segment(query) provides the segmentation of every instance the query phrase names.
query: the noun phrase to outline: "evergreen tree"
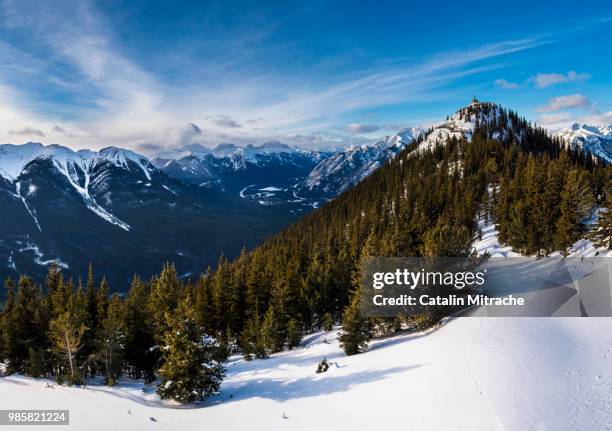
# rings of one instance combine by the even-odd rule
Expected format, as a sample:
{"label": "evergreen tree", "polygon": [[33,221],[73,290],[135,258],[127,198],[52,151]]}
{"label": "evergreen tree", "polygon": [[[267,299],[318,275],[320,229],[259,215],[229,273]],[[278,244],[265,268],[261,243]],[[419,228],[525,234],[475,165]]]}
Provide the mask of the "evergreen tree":
{"label": "evergreen tree", "polygon": [[299,328],[297,320],[295,318],[291,318],[288,322],[287,329],[287,339],[288,347],[290,350],[294,348],[299,346],[301,339],[301,332]]}
{"label": "evergreen tree", "polygon": [[[52,343],[52,348],[59,360],[68,364],[69,375],[67,376],[70,384],[78,384],[82,383],[79,367],[77,363],[77,354],[82,347],[82,338],[86,328],[79,316],[70,311],[67,311],[51,320],[49,330],[49,336]],[[58,376],[64,374],[60,370]]]}
{"label": "evergreen tree", "polygon": [[152,279],[148,302],[148,308],[152,321],[156,338],[160,342],[167,329],[167,320],[166,315],[176,308],[180,297],[181,285],[174,265],[170,264],[165,264],[160,274]]}
{"label": "evergreen tree", "polygon": [[113,295],[109,303],[107,315],[101,322],[97,337],[97,356],[102,362],[105,375],[105,383],[109,386],[113,386],[121,372],[121,368],[123,353],[126,346],[126,331],[124,311],[124,307],[120,299],[117,295]]}
{"label": "evergreen tree", "polygon": [[39,364],[33,364],[41,353],[39,349],[44,349],[47,344],[45,333],[48,322],[48,314],[43,299],[42,293],[31,278],[25,276],[21,276],[18,283],[17,290],[11,312],[7,314],[9,335],[11,339],[11,345],[7,346],[10,372],[31,373],[38,374],[40,370]]}
{"label": "evergreen tree", "polygon": [[5,304],[0,315],[1,334],[0,344],[1,346],[0,351],[2,354],[2,360],[6,362],[9,373],[19,372],[19,359],[17,349],[17,334],[16,323],[14,318],[15,296],[15,284],[10,277],[5,280],[4,285],[7,291]]}
{"label": "evergreen tree", "polygon": [[604,247],[608,249],[612,249],[612,181],[609,181],[607,188],[607,198],[596,222],[589,234],[589,238],[593,241],[594,245],[598,247]]}
{"label": "evergreen tree", "polygon": [[361,352],[367,349],[368,343],[372,336],[369,327],[369,321],[361,314],[360,305],[361,296],[360,291],[356,291],[349,306],[344,310],[342,321],[342,330],[339,337],[340,345],[344,350],[347,355],[353,355]]}
{"label": "evergreen tree", "polygon": [[268,355],[265,344],[260,321],[255,312],[254,314],[246,323],[241,335],[240,343],[244,358],[248,361],[254,358],[259,359],[263,359],[268,357]]}
{"label": "evergreen tree", "polygon": [[153,381],[155,377],[154,373],[156,363],[159,357],[154,335],[154,324],[148,308],[150,289],[148,285],[142,282],[140,278],[136,276],[133,279],[130,290],[125,301],[125,315],[126,347],[124,351],[124,355],[129,375],[134,378],[143,378],[148,382]]}
{"label": "evergreen tree", "polygon": [[188,294],[180,303],[175,312],[166,314],[166,331],[163,335],[163,348],[162,365],[159,370],[161,380],[157,392],[163,400],[170,398],[182,403],[188,403],[202,400],[213,394],[217,393],[224,375],[224,369],[221,363],[217,362],[219,346],[218,342],[204,333],[203,328],[199,325],[191,298]]}
{"label": "evergreen tree", "polygon": [[96,302],[96,321],[100,321],[104,320],[107,316],[107,312],[109,303],[108,283],[105,277],[102,278],[99,289],[97,293]]}
{"label": "evergreen tree", "polygon": [[585,175],[579,170],[573,169],[569,173],[561,195],[560,217],[556,225],[556,230],[555,241],[557,245],[562,251],[565,257],[568,253],[568,249],[578,238],[584,227],[581,220],[588,215],[594,203],[592,192]]}
{"label": "evergreen tree", "polygon": [[331,313],[327,312],[323,317],[322,324],[324,330],[330,332],[333,328],[334,322]]}
{"label": "evergreen tree", "polygon": [[423,240],[422,253],[424,256],[435,257],[463,257],[469,255],[471,251],[472,235],[468,227],[462,226],[457,226],[449,225],[439,222],[436,226],[429,230],[425,235]]}
{"label": "evergreen tree", "polygon": [[279,314],[276,310],[276,307],[273,306],[268,308],[263,321],[261,331],[264,346],[267,354],[278,352],[282,350],[285,342],[285,332]]}

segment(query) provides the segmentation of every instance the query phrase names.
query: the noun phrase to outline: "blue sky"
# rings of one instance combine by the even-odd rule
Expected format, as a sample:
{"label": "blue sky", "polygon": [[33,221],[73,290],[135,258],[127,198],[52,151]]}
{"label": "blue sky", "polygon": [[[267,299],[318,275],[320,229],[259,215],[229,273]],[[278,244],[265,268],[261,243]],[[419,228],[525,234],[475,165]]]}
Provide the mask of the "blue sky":
{"label": "blue sky", "polygon": [[20,143],[31,140],[82,147],[126,146],[151,155],[195,142],[210,146],[225,142],[244,144],[279,140],[290,144],[322,148],[367,142],[409,125],[429,126],[469,102],[472,95],[501,104],[553,129],[573,122],[612,123],[612,6],[599,2],[456,2],[316,1],[299,2],[247,1],[219,2],[105,1],[97,2],[0,0],[0,142]]}

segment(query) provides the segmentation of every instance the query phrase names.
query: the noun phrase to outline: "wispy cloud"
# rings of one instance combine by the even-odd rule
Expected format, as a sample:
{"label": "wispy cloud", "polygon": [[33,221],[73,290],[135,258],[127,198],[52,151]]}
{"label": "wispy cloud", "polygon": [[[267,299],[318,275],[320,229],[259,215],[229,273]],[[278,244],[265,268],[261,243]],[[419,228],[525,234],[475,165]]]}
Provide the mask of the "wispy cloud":
{"label": "wispy cloud", "polygon": [[558,128],[562,125],[569,123],[573,119],[572,115],[568,112],[557,112],[559,113],[546,114],[542,114],[538,116],[538,123],[545,127],[554,128]]}
{"label": "wispy cloud", "polygon": [[350,133],[359,134],[369,133],[374,132],[380,130],[381,126],[374,124],[365,124],[351,123],[345,127],[345,130]]}
{"label": "wispy cloud", "polygon": [[218,115],[220,116],[213,117],[212,120],[216,125],[222,128],[233,128],[231,129],[241,128],[242,126],[239,122],[229,116],[225,115]]}
{"label": "wispy cloud", "polygon": [[579,94],[573,94],[571,95],[567,95],[556,97],[549,99],[548,104],[539,108],[538,107],[538,112],[551,112],[558,111],[563,109],[574,108],[586,107],[591,104],[590,100],[586,96]]}
{"label": "wispy cloud", "polygon": [[568,83],[584,81],[589,79],[591,75],[584,73],[578,73],[574,71],[570,71],[566,74],[554,73],[538,73],[533,79],[535,87],[539,89],[546,88],[557,84],[564,83]]}
{"label": "wispy cloud", "polygon": [[27,136],[45,137],[46,135],[40,129],[33,127],[24,127],[24,128],[17,130],[10,130],[9,133],[10,135]]}
{"label": "wispy cloud", "polygon": [[[5,4],[4,25],[16,31],[26,32],[43,56],[39,58],[26,50],[11,46],[12,54],[0,69],[0,84],[10,88],[11,97],[4,99],[0,112],[0,137],[11,138],[9,132],[30,127],[38,129],[50,139],[77,146],[102,147],[110,144],[146,148],[167,148],[191,144],[213,145],[223,142],[245,143],[278,139],[287,143],[332,146],[342,140],[353,142],[358,134],[375,132],[377,125],[354,123],[344,129],[345,134],[330,133],[348,122],[345,117],[353,112],[401,103],[429,101],[447,97],[449,85],[462,79],[502,68],[505,64],[495,62],[501,57],[540,46],[548,41],[540,37],[503,41],[463,50],[437,53],[421,61],[394,61],[378,67],[330,70],[330,65],[313,65],[306,73],[297,68],[289,74],[267,67],[251,55],[210,57],[185,55],[197,62],[183,69],[194,71],[171,80],[124,52],[103,15],[90,4],[67,5],[64,16],[47,7],[35,8],[27,14],[19,11],[19,2]],[[38,77],[45,77],[45,87],[58,93],[61,97],[40,98],[30,83]],[[15,83],[10,68],[25,64],[32,79],[28,82]],[[247,38],[236,46],[250,43]]]}
{"label": "wispy cloud", "polygon": [[504,89],[513,90],[523,87],[529,87],[533,85],[536,89],[542,89],[564,83],[572,83],[585,81],[590,79],[591,75],[586,73],[579,73],[574,71],[570,71],[566,73],[539,73],[521,82],[510,81],[503,78],[495,80],[494,83],[496,86]]}
{"label": "wispy cloud", "polygon": [[505,89],[516,89],[520,87],[520,84],[519,84],[515,82],[511,82],[505,79],[498,79],[494,81],[494,84],[499,87]]}

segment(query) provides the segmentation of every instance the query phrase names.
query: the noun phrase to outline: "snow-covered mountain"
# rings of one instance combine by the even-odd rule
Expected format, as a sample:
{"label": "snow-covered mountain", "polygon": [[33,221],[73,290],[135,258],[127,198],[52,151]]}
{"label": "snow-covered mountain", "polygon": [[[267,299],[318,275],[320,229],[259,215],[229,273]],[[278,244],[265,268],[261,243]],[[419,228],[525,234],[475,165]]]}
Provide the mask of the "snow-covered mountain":
{"label": "snow-covered mountain", "polygon": [[258,146],[252,145],[241,147],[231,144],[222,144],[212,149],[208,150],[202,147],[191,151],[189,155],[176,159],[154,159],[153,163],[162,170],[175,177],[190,183],[204,186],[214,184],[237,194],[239,190],[249,185],[263,181],[275,184],[285,185],[297,177],[304,176],[321,160],[326,157],[327,153],[303,149],[278,142],[270,142]]}
{"label": "snow-covered mountain", "polygon": [[294,185],[302,181],[319,162],[329,156],[330,153],[304,149],[276,142],[270,142],[260,145],[249,145],[242,147],[231,144],[222,144],[209,150],[201,146],[192,146],[187,149],[188,154],[177,158],[153,158],[153,164],[171,176],[198,187],[215,189],[265,206],[276,206],[279,212],[297,214],[315,205],[311,200],[295,196],[293,192]]}
{"label": "snow-covered mountain", "polygon": [[570,126],[562,129],[557,132],[559,136],[570,146],[579,148],[604,160],[608,163],[612,163],[612,125],[604,125],[600,126],[574,123]]}
{"label": "snow-covered mountain", "polygon": [[477,124],[495,124],[500,131],[492,138],[501,138],[500,133],[507,135],[512,133],[510,123],[500,124],[501,107],[492,103],[481,102],[475,99],[469,104],[443,121],[426,131],[417,127],[403,129],[393,136],[389,136],[370,146],[353,146],[335,154],[324,160],[317,165],[300,185],[303,195],[312,192],[318,192],[323,194],[327,197],[332,197],[361,181],[379,167],[402,150],[405,146],[413,142],[417,145],[414,151],[420,152],[432,149],[437,145],[442,145],[450,138],[459,138],[463,137],[470,140],[473,132]]}
{"label": "snow-covered mountain", "polygon": [[97,166],[106,163],[111,163],[116,166],[124,168],[128,170],[135,166],[142,170],[145,175],[150,178],[149,170],[154,168],[146,157],[140,155],[130,150],[113,147],[108,147],[96,152],[87,149],[75,151],[69,148],[58,145],[44,145],[40,143],[29,142],[22,145],[6,144],[0,145],[0,175],[9,180],[14,180],[31,161],[41,158],[48,158],[52,160],[61,172],[71,178],[76,174],[76,170],[81,170],[84,175]]}
{"label": "snow-covered mountain", "polygon": [[334,196],[359,182],[369,175],[391,157],[398,153],[409,143],[423,134],[423,130],[417,127],[403,129],[394,135],[385,137],[373,145],[351,146],[345,150],[336,153],[317,164],[298,187],[307,193],[319,192],[329,197]]}
{"label": "snow-covered mountain", "polygon": [[[104,264],[104,272],[121,290],[135,271],[149,276],[167,261],[174,261],[181,273],[196,271],[203,261],[213,265],[217,261],[219,249],[233,256],[246,244],[255,244],[290,221],[272,217],[268,211],[247,201],[216,191],[191,185],[172,177],[154,166],[147,158],[129,150],[111,147],[96,152],[87,150],[75,151],[63,146],[29,143],[22,145],[0,145],[0,211],[2,218],[0,225],[0,277],[22,273],[43,277],[49,263],[54,262],[75,273],[83,273],[88,262]],[[259,229],[249,229],[249,223],[258,224]],[[221,237],[218,232],[231,232]]]}

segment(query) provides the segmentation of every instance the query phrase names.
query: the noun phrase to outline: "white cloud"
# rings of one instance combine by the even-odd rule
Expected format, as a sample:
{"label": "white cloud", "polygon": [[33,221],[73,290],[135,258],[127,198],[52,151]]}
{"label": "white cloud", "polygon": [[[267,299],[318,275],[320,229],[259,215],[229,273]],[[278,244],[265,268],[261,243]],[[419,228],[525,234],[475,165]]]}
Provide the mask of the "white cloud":
{"label": "white cloud", "polygon": [[539,73],[533,78],[534,84],[536,88],[541,89],[558,84],[563,83],[567,83],[584,81],[590,78],[590,75],[585,73],[578,73],[574,71],[570,71],[566,74],[554,73]]}
{"label": "white cloud", "polygon": [[23,128],[18,130],[12,130],[8,132],[10,135],[14,135],[30,137],[34,136],[39,137],[45,137],[45,133],[43,133],[40,129],[33,127],[32,127],[27,126]]}
{"label": "white cloud", "polygon": [[359,134],[369,133],[380,130],[381,126],[373,124],[367,124],[351,123],[345,127],[345,130],[350,133]]}
{"label": "white cloud", "polygon": [[220,115],[213,118],[212,119],[213,122],[218,126],[222,128],[230,128],[234,129],[237,128],[241,128],[242,126],[239,122],[229,116],[225,115]]}
{"label": "white cloud", "polygon": [[573,118],[571,114],[567,112],[557,112],[559,113],[546,114],[542,114],[538,116],[537,123],[545,127],[550,128],[558,128],[570,122]]}
{"label": "white cloud", "polygon": [[520,87],[520,84],[513,82],[511,82],[505,79],[498,79],[494,81],[494,84],[499,87],[505,89],[516,89]]}
{"label": "white cloud", "polygon": [[594,112],[583,114],[579,114],[567,112],[559,112],[548,114],[540,114],[537,119],[537,123],[552,130],[556,130],[568,126],[573,123],[604,126],[612,124],[612,111],[604,112],[599,112],[595,110]]}
{"label": "white cloud", "polygon": [[589,100],[586,96],[579,94],[573,94],[571,95],[567,95],[556,97],[549,99],[548,104],[539,108],[538,107],[538,112],[551,112],[558,111],[563,109],[585,107],[589,106],[591,104]]}

